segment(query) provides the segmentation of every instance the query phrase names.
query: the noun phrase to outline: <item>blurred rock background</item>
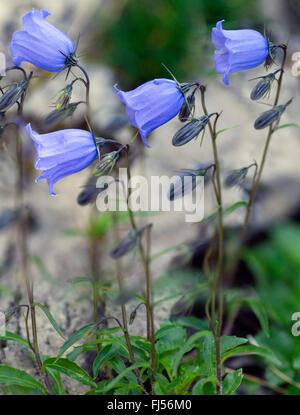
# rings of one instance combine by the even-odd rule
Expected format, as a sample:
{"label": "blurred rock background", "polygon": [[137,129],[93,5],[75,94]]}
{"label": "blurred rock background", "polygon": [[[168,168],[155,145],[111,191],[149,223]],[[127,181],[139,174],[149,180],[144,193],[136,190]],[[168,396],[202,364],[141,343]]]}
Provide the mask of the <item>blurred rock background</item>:
{"label": "blurred rock background", "polygon": [[[292,76],[292,54],[299,51],[300,2],[273,0],[256,1],[230,0],[156,0],[155,5],[149,0],[68,0],[36,1],[0,0],[0,42],[9,64],[10,57],[8,47],[13,31],[21,29],[21,17],[32,8],[45,9],[52,13],[48,20],[76,40],[80,34],[78,54],[91,79],[92,124],[97,135],[112,136],[126,144],[134,133],[126,123],[123,106],[117,98],[113,89],[115,82],[124,90],[131,89],[150,79],[169,76],[160,63],[165,63],[180,81],[198,80],[208,84],[207,98],[209,111],[223,111],[219,128],[236,127],[220,135],[218,140],[223,176],[230,170],[251,164],[253,160],[260,160],[266,132],[253,130],[254,119],[268,107],[250,101],[249,96],[253,83],[249,79],[266,74],[263,67],[232,75],[230,87],[226,87],[214,72],[213,47],[210,42],[210,30],[218,20],[225,19],[224,28],[250,28],[272,31],[272,40],[284,43],[289,36],[289,50],[288,63],[280,102],[284,103],[292,96],[295,100],[283,117],[283,123],[299,122],[299,78]],[[92,320],[91,293],[86,284],[71,284],[70,280],[90,274],[90,266],[88,260],[89,240],[79,233],[91,226],[91,206],[78,206],[76,198],[90,174],[86,170],[63,180],[55,185],[57,197],[50,197],[46,183],[33,183],[39,173],[33,169],[34,152],[33,143],[24,135],[26,171],[25,181],[26,185],[25,198],[32,211],[32,226],[29,237],[30,271],[35,281],[35,299],[49,307],[66,336]],[[299,188],[299,131],[295,128],[288,128],[274,134],[263,178],[263,191],[253,224],[264,228],[299,212],[300,193]],[[152,175],[172,175],[179,170],[210,162],[212,158],[210,139],[207,133],[201,148],[199,139],[181,148],[171,146],[172,135],[180,128],[180,121],[174,119],[151,134],[149,141],[152,149],[145,149],[137,140],[133,173]],[[11,227],[0,234],[0,310],[6,310],[26,301],[20,270],[15,228]],[[140,223],[153,222],[152,249],[153,254],[184,241],[201,240],[201,227],[184,223],[183,214],[163,213],[140,219]],[[51,81],[51,75],[35,69],[35,74],[41,76],[32,82],[24,108],[25,117],[38,132],[43,132],[41,121],[51,110],[55,95],[64,85],[64,73]],[[14,207],[15,168],[13,152],[14,130],[4,133],[0,155],[0,209]],[[114,244],[110,232],[106,235],[97,235],[97,264],[101,280],[114,279],[114,265],[108,254]],[[44,316],[38,312],[38,323],[40,347],[43,354],[54,355],[62,343]],[[0,361],[35,373],[31,360],[12,342],[0,350]],[[143,272],[133,255],[125,263],[126,284],[129,288],[142,286]],[[153,262],[152,273],[156,279],[164,273],[175,252],[171,252]],[[61,127],[84,127],[82,105]],[[9,322],[8,329],[25,335],[22,315],[16,314]],[[132,334],[144,334],[145,322],[144,310],[140,309],[138,317],[131,328]],[[155,310],[156,324],[169,316],[172,302],[164,303]],[[215,204],[211,188],[207,186],[205,192],[205,215],[210,214]],[[229,205],[241,199],[240,191],[231,189],[225,192],[225,204]],[[236,226],[242,221],[243,211],[238,211],[225,220],[228,225]],[[110,301],[107,305],[107,314],[120,316],[119,306]],[[75,88],[74,101],[82,99],[84,92],[79,82]],[[67,388],[70,393],[82,392],[75,383],[69,382]],[[126,223],[122,223],[119,230],[124,234],[130,229]],[[133,299],[128,305],[129,313],[137,303]],[[120,129],[113,125],[118,118]],[[196,113],[201,115],[199,102]]]}

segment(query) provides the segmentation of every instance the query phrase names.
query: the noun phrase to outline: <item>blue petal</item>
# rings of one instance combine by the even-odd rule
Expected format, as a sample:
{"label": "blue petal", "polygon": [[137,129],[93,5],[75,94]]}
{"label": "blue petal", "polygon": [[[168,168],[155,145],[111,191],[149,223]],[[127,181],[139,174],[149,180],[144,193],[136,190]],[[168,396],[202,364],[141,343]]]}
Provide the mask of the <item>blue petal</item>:
{"label": "blue petal", "polygon": [[55,182],[66,176],[77,172],[87,167],[97,156],[97,149],[92,134],[86,130],[72,129],[62,130],[46,134],[39,134],[32,130],[31,125],[27,124],[26,129],[31,138],[34,142],[36,148],[37,156],[35,167],[44,171],[37,180],[47,179],[50,193],[53,194],[53,186]]}
{"label": "blue petal", "polygon": [[248,29],[238,30],[225,30],[221,27],[223,21],[219,21],[212,32],[212,41],[216,48],[217,49],[214,55],[216,73],[223,73],[223,81],[227,86],[229,83],[228,75],[235,72],[252,68],[258,66],[264,62],[268,54],[268,42],[263,35],[256,31]]}
{"label": "blue petal", "polygon": [[179,89],[176,82],[168,79],[156,79],[145,83],[132,91],[124,92],[118,89],[116,85],[114,87],[119,97],[126,105],[126,111],[132,125],[136,127],[139,131],[144,144],[148,147],[147,140],[147,136],[155,129],[164,124],[176,116],[179,112],[183,104],[184,100],[183,94]]}
{"label": "blue petal", "polygon": [[74,52],[75,46],[72,40],[65,34],[45,20],[49,14],[46,10],[41,11],[33,10],[25,15],[22,19],[24,30],[16,32],[14,34],[9,48],[13,56],[13,62],[16,66],[20,66],[23,60],[29,62],[43,69],[50,71],[57,72],[63,68],[65,64],[65,55],[69,55]]}

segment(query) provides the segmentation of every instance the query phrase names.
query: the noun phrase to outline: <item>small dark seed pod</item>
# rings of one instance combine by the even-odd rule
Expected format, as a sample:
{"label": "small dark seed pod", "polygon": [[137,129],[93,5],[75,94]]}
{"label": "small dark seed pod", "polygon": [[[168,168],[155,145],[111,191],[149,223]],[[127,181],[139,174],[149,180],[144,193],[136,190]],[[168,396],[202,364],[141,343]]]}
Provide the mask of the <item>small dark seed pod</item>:
{"label": "small dark seed pod", "polygon": [[292,102],[292,98],[284,105],[279,105],[275,107],[270,110],[263,113],[256,119],[254,126],[255,129],[263,129],[269,126],[279,119],[285,110],[288,105]]}
{"label": "small dark seed pod", "polygon": [[250,96],[251,100],[258,100],[264,97],[270,90],[272,84],[275,79],[275,75],[276,74],[272,73],[268,75],[263,77],[257,84],[253,89]]}
{"label": "small dark seed pod", "polygon": [[189,95],[180,110],[178,117],[181,122],[186,122],[192,114],[194,110],[195,106],[195,96],[193,92],[191,95]]}
{"label": "small dark seed pod", "polygon": [[172,140],[172,144],[175,146],[182,146],[186,144],[199,135],[202,130],[204,129],[207,124],[209,120],[209,116],[203,116],[198,119],[195,119],[191,121],[182,127],[181,129],[176,132]]}

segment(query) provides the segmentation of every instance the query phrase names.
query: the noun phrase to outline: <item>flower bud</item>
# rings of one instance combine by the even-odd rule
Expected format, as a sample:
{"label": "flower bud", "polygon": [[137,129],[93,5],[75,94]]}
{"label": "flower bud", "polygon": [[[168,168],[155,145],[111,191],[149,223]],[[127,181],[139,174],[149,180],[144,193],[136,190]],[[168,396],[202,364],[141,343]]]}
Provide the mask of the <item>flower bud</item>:
{"label": "flower bud", "polygon": [[56,110],[60,110],[67,107],[69,105],[72,94],[72,84],[68,84],[60,91],[59,92],[59,96],[55,104]]}
{"label": "flower bud", "polygon": [[263,77],[262,78],[253,89],[250,96],[251,100],[255,101],[260,99],[264,97],[270,91],[271,87],[272,84],[275,79],[275,73],[271,73]]}
{"label": "flower bud", "polygon": [[104,176],[109,175],[112,170],[114,167],[119,157],[119,151],[112,151],[112,152],[104,154],[101,158],[98,164],[94,170],[93,172],[95,176]]}
{"label": "flower bud", "polygon": [[205,115],[197,119],[194,119],[185,125],[179,130],[176,132],[172,140],[172,144],[175,146],[182,146],[186,144],[199,135],[201,131],[203,131],[209,120],[210,115],[209,117]]}
{"label": "flower bud", "polygon": [[195,107],[195,96],[193,92],[192,94],[188,96],[180,110],[178,117],[181,122],[186,122],[192,115],[194,111]]}
{"label": "flower bud", "polygon": [[184,170],[181,174],[176,182],[170,186],[170,191],[168,197],[169,201],[174,201],[175,199],[180,198],[194,190],[199,183],[197,180],[197,176],[205,176],[206,172],[213,166],[211,165],[205,167],[201,167],[197,169]]}
{"label": "flower bud", "polygon": [[270,110],[267,111],[261,114],[256,120],[254,126],[254,128],[259,130],[267,127],[271,125],[280,118],[283,113],[288,105],[292,102],[292,98],[284,105],[280,105],[276,106]]}
{"label": "flower bud", "polygon": [[54,110],[46,116],[46,117],[43,121],[43,125],[46,129],[47,128],[54,126],[65,120],[67,117],[72,116],[79,103],[78,101],[78,103],[74,103],[68,104],[68,106],[59,110],[57,109]]}
{"label": "flower bud", "polygon": [[[97,188],[96,183],[95,183],[89,182],[80,193],[77,198],[77,203],[81,206],[85,206],[94,202],[99,194],[108,188],[108,183],[104,184],[103,188],[99,189]],[[94,176],[93,178],[93,182],[94,182]]]}
{"label": "flower bud", "polygon": [[226,178],[225,179],[225,186],[228,187],[241,186],[244,182],[248,172],[248,168],[247,167],[245,168],[234,170],[228,174]]}
{"label": "flower bud", "polygon": [[117,259],[127,254],[133,249],[136,247],[139,240],[143,234],[146,229],[152,225],[148,225],[138,230],[133,230],[128,233],[115,247],[110,253],[110,255],[113,259]]}
{"label": "flower bud", "polygon": [[0,112],[2,113],[6,111],[16,103],[21,97],[25,92],[27,88],[32,75],[32,72],[29,77],[9,87],[0,98]]}

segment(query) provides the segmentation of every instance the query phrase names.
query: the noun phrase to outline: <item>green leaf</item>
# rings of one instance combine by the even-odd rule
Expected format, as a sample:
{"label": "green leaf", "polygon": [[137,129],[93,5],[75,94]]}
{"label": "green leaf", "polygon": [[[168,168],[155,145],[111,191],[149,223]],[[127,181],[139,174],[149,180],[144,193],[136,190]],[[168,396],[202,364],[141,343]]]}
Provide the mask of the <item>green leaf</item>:
{"label": "green leaf", "polygon": [[232,373],[226,375],[225,379],[223,381],[223,395],[232,395],[240,385],[243,379],[242,369],[237,369],[239,370],[236,370]]}
{"label": "green leaf", "polygon": [[203,331],[196,333],[189,337],[189,338],[177,353],[176,356],[172,372],[172,376],[175,377],[177,374],[179,366],[181,362],[183,356],[193,348],[194,348],[200,338],[207,336],[212,336],[212,333],[209,331]]}
{"label": "green leaf", "polygon": [[36,302],[37,303],[33,303],[33,306],[38,307],[43,311],[51,324],[58,334],[65,340],[65,338],[62,332],[53,316],[49,310],[45,306],[40,303]]}
{"label": "green leaf", "polygon": [[220,208],[220,206],[217,206],[211,214],[205,217],[205,218],[198,222],[194,222],[194,224],[200,224],[205,222],[214,217],[218,212]]}
{"label": "green leaf", "polygon": [[37,381],[30,375],[24,371],[8,366],[9,365],[0,364],[0,384],[11,385],[17,385],[25,387],[34,389],[38,389],[46,393],[48,393],[46,389],[42,384]]}
{"label": "green leaf", "polygon": [[232,213],[236,210],[241,207],[248,207],[248,203],[241,201],[239,201],[228,207],[223,211],[223,216],[227,216]]}
{"label": "green leaf", "polygon": [[54,390],[57,395],[66,395],[66,393],[63,389],[62,387],[61,376],[60,372],[59,372],[56,370],[49,367],[47,367],[47,371],[53,380],[55,384],[54,386]]}
{"label": "green leaf", "polygon": [[17,342],[29,348],[30,347],[27,341],[20,336],[14,333],[7,331],[6,330],[5,335],[0,336],[0,340],[12,341]]}
{"label": "green leaf", "polygon": [[107,392],[117,386],[117,385],[120,381],[123,378],[129,373],[133,372],[132,371],[141,367],[145,368],[149,368],[150,367],[150,363],[139,363],[132,365],[121,372],[120,372],[118,376],[113,379],[105,388],[100,391],[103,392]]}
{"label": "green leaf", "polygon": [[87,372],[80,367],[75,363],[65,358],[49,358],[44,361],[43,366],[44,370],[48,368],[57,370],[59,372],[63,373],[73,379],[81,383],[82,384],[91,386],[95,387],[98,385],[94,381],[88,374]]}
{"label": "green leaf", "polygon": [[79,277],[76,277],[72,279],[69,280],[70,283],[74,285],[82,283],[88,283],[92,285],[94,284],[94,282],[91,278],[83,276]]}
{"label": "green leaf", "polygon": [[216,137],[220,134],[229,130],[239,127],[239,125],[235,125],[227,128],[222,129],[216,133]]}
{"label": "green leaf", "polygon": [[[18,297],[18,293],[11,288],[6,286],[0,285],[0,295],[3,296],[7,296],[15,298]],[[0,277],[1,275],[1,270],[0,272]]]}
{"label": "green leaf", "polygon": [[36,265],[41,274],[48,283],[52,285],[54,284],[54,279],[53,277],[47,269],[45,265],[41,259],[37,256],[30,256],[30,260]]}
{"label": "green leaf", "polygon": [[281,363],[276,357],[271,350],[265,348],[260,346],[252,345],[243,345],[230,350],[229,351],[224,353],[221,359],[222,364],[227,358],[238,354],[253,355],[258,355],[265,358],[273,363],[277,365],[280,365]]}
{"label": "green leaf", "polygon": [[98,375],[100,367],[104,365],[105,363],[116,355],[118,351],[118,347],[114,345],[111,344],[105,345],[97,355],[93,363],[93,375],[95,379]]}
{"label": "green leaf", "polygon": [[216,393],[216,385],[219,383],[217,378],[214,376],[210,376],[199,380],[194,386],[192,390],[192,395],[215,395]]}
{"label": "green leaf", "polygon": [[298,124],[294,123],[287,123],[289,124],[284,124],[279,126],[274,129],[274,132],[281,129],[289,127],[294,127],[299,128],[300,126]]}
{"label": "green leaf", "polygon": [[59,351],[58,358],[62,356],[65,352],[67,350],[75,343],[85,336],[95,330],[92,329],[95,329],[96,325],[95,323],[90,323],[82,327],[71,336],[62,346]]}
{"label": "green leaf", "polygon": [[267,337],[269,337],[270,336],[269,331],[268,317],[266,311],[266,310],[262,302],[259,299],[247,297],[242,299],[242,301],[249,305],[249,306],[252,310],[256,316],[263,330]]}
{"label": "green leaf", "polygon": [[221,356],[222,356],[228,351],[240,345],[244,344],[248,342],[248,339],[244,338],[240,338],[235,336],[223,336],[221,337],[220,348]]}

